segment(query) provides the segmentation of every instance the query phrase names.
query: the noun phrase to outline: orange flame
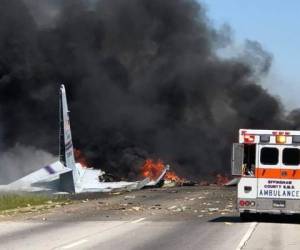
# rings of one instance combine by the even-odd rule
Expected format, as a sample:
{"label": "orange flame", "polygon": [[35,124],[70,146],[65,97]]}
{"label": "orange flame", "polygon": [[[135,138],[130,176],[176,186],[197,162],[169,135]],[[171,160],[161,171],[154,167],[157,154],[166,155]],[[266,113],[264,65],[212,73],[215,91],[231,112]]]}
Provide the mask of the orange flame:
{"label": "orange flame", "polygon": [[141,175],[144,177],[148,177],[152,180],[153,180],[159,177],[160,173],[163,171],[164,167],[165,167],[163,162],[159,160],[156,162],[155,162],[151,159],[147,159],[143,165],[141,169]]}
{"label": "orange flame", "polygon": [[[141,174],[143,177],[147,177],[153,180],[157,179],[162,172],[165,167],[165,164],[160,160],[155,161],[151,159],[147,159],[143,165],[141,169]],[[168,171],[166,174],[164,179],[176,182],[178,182],[182,181],[182,178],[178,177],[174,171]]]}
{"label": "orange flame", "polygon": [[182,182],[185,180],[176,175],[177,174],[173,171],[168,171],[165,176],[165,180],[169,180],[177,183]]}
{"label": "orange flame", "polygon": [[88,163],[86,158],[82,152],[82,151],[78,149],[74,149],[74,151],[75,161],[79,163],[84,167],[88,167]]}

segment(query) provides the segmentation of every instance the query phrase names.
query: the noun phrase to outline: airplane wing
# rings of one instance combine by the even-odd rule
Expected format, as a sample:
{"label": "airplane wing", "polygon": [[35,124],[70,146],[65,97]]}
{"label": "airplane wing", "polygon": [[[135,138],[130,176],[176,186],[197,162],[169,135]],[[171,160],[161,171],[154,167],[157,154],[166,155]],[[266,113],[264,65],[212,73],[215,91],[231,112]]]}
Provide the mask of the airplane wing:
{"label": "airplane wing", "polygon": [[125,190],[129,191],[142,189],[144,187],[153,187],[160,183],[163,179],[169,169],[169,165],[166,166],[156,180],[149,181],[151,180],[148,177],[140,181],[130,182],[123,181],[117,182],[99,182],[99,176],[103,171],[94,169],[84,168],[79,164],[75,164],[79,175],[78,181],[75,184],[76,193],[93,192],[107,192]]}
{"label": "airplane wing", "polygon": [[123,190],[128,190],[128,191],[140,189],[143,187],[150,181],[149,178],[145,178],[145,179],[141,181],[131,182],[122,181],[118,182],[100,182],[99,177],[102,173],[103,172],[99,169],[95,169],[85,168],[80,165],[81,164],[76,164],[77,172],[78,170],[79,176],[78,180],[75,184],[76,193],[93,192],[107,192]]}
{"label": "airplane wing", "polygon": [[58,190],[59,188],[59,176],[64,173],[72,171],[71,169],[65,167],[61,162],[58,161],[53,163],[31,173],[7,185],[0,186],[0,191],[13,191],[36,192],[43,191]]}

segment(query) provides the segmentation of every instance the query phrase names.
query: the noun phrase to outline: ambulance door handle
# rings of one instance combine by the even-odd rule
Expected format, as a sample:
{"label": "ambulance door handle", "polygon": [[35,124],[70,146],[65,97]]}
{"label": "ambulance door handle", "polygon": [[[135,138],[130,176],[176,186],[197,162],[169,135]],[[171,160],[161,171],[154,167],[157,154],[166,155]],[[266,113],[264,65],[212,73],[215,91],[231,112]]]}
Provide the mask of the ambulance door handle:
{"label": "ambulance door handle", "polygon": [[252,189],[252,187],[250,186],[244,186],[244,192],[247,193],[251,191]]}

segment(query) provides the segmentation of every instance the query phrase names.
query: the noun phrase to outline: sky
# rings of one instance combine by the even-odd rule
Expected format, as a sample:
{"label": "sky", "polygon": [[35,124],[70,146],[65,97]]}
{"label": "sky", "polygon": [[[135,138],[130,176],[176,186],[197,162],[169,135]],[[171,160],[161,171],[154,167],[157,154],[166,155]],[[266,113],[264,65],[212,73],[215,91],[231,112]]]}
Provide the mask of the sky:
{"label": "sky", "polygon": [[296,108],[300,107],[300,13],[300,1],[296,0],[290,0],[286,1],[278,0],[253,0],[249,1],[243,0],[202,0],[206,7],[208,15],[214,26],[218,27],[225,23],[229,24],[233,31],[234,40],[237,45],[242,44],[245,39],[255,40],[261,43],[264,48],[273,55],[273,63],[270,74],[262,83],[270,92],[280,97],[282,101],[288,109]]}

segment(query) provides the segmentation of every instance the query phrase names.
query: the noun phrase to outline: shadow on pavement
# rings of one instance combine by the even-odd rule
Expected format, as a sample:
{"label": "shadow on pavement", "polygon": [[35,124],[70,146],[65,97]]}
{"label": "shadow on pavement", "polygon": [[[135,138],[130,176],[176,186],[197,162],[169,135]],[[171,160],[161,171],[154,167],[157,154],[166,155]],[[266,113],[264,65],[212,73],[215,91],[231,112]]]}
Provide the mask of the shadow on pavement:
{"label": "shadow on pavement", "polygon": [[228,222],[229,223],[236,223],[255,222],[275,223],[295,224],[300,224],[300,215],[280,215],[260,214],[256,214],[258,215],[252,214],[246,221],[241,219],[239,216],[223,216],[215,218],[209,221],[209,222],[220,223],[224,223]]}
{"label": "shadow on pavement", "polygon": [[220,217],[214,218],[208,221],[209,222],[224,223],[228,222],[231,223],[239,223],[243,222],[241,221],[239,216],[222,216]]}

